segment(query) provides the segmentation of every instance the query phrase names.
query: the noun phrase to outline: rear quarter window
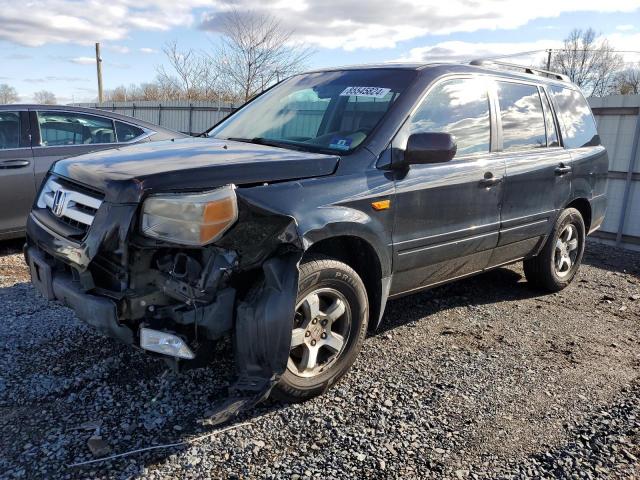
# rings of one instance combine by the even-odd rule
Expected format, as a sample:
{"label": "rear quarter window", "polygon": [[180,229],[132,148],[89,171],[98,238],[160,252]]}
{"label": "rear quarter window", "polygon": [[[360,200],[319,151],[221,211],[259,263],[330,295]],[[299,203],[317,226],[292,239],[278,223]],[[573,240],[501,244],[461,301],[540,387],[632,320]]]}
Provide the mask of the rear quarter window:
{"label": "rear quarter window", "polygon": [[115,121],[115,124],[117,139],[118,142],[128,142],[133,140],[143,135],[144,134],[144,130],[138,127],[118,121]]}
{"label": "rear quarter window", "polygon": [[600,140],[596,128],[596,124],[587,102],[583,96],[579,91],[567,88],[556,86],[551,86],[549,90],[555,104],[563,140],[565,148],[576,148],[600,145]]}

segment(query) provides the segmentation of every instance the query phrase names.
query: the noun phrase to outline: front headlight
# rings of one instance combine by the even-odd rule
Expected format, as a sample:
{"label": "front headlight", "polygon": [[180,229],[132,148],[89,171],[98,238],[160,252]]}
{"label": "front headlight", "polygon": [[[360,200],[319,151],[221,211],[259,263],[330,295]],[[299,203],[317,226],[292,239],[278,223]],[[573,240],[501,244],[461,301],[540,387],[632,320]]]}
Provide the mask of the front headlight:
{"label": "front headlight", "polygon": [[234,224],[238,217],[237,202],[234,185],[229,185],[209,192],[198,194],[175,194],[151,196],[144,201],[141,230],[143,234],[153,238],[169,241],[174,243],[199,246],[208,244],[217,240]]}

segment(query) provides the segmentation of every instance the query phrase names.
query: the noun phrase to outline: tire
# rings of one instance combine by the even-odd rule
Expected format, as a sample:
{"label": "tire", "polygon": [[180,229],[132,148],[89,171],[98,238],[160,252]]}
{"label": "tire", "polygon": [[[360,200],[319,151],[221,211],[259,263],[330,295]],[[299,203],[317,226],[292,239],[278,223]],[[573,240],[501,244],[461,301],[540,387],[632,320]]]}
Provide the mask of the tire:
{"label": "tire", "polygon": [[[542,250],[536,257],[528,259],[523,262],[525,276],[529,283],[538,288],[553,292],[559,291],[567,287],[573,280],[580,266],[584,253],[586,233],[583,219],[579,211],[573,208],[567,208],[561,212],[557,219],[553,229]],[[563,259],[566,255],[570,263]],[[572,229],[572,234],[568,232]]]}
{"label": "tire", "polygon": [[[361,279],[353,269],[344,263],[322,256],[314,256],[302,261],[300,269],[298,293],[296,301],[296,314],[292,331],[292,345],[287,369],[272,392],[272,397],[285,402],[301,402],[320,395],[341,379],[354,362],[366,336],[369,313],[368,300],[365,287]],[[316,350],[317,364],[314,368],[306,368],[313,364],[311,350]],[[344,312],[340,315],[342,311],[341,302],[344,306]]]}

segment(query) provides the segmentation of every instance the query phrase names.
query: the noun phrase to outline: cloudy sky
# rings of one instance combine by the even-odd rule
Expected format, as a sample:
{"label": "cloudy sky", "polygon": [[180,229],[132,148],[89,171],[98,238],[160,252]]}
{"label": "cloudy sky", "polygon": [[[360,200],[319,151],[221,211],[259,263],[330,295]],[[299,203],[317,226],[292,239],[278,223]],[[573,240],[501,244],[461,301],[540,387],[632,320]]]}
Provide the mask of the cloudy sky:
{"label": "cloudy sky", "polygon": [[[267,10],[296,32],[296,39],[312,45],[316,51],[308,66],[316,67],[397,60],[426,61],[459,60],[556,48],[571,29],[592,27],[607,38],[619,50],[640,50],[640,0],[539,0],[532,2],[511,0],[230,0],[238,10]],[[0,0],[0,83],[8,83],[17,89],[23,101],[30,101],[34,91],[45,89],[53,91],[61,103],[93,100],[96,96],[94,50],[94,41],[102,42],[105,89],[152,80],[157,66],[164,61],[161,48],[167,41],[176,40],[183,48],[211,49],[216,39],[216,24],[230,3],[211,0]],[[640,61],[640,54],[625,53],[625,61]],[[515,61],[528,59],[515,57]]]}

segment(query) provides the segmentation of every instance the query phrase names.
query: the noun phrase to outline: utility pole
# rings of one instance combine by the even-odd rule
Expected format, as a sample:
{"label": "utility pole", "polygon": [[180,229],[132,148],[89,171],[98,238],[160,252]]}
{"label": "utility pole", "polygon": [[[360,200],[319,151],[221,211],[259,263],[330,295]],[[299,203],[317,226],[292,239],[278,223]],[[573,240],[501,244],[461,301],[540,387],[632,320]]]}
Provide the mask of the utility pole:
{"label": "utility pole", "polygon": [[550,71],[551,67],[551,63],[552,49],[548,49],[547,65],[546,69],[548,70],[546,71]]}
{"label": "utility pole", "polygon": [[101,67],[102,60],[100,54],[100,43],[95,43],[96,57],[97,72],[98,90],[98,102],[101,103],[103,102],[103,95],[102,72],[102,65]]}

